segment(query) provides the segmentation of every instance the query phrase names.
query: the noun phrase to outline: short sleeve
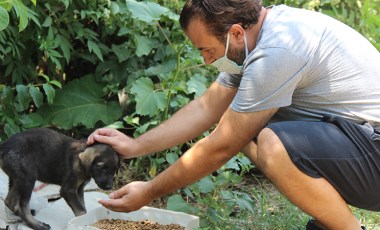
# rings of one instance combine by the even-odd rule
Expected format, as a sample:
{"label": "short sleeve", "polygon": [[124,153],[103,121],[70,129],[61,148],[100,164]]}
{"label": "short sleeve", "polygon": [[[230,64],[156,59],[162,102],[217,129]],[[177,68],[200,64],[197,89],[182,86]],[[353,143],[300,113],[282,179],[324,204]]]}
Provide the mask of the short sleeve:
{"label": "short sleeve", "polygon": [[242,76],[241,74],[229,74],[225,72],[220,72],[216,80],[220,85],[231,88],[233,87],[236,88],[240,85],[240,83]]}
{"label": "short sleeve", "polygon": [[274,108],[278,108],[288,106],[292,103],[292,96],[297,86],[305,74],[304,68],[307,61],[285,48],[266,48],[264,49],[259,49],[250,54],[243,67],[244,69],[242,78],[236,95],[230,107],[235,111],[240,112],[254,112]]}

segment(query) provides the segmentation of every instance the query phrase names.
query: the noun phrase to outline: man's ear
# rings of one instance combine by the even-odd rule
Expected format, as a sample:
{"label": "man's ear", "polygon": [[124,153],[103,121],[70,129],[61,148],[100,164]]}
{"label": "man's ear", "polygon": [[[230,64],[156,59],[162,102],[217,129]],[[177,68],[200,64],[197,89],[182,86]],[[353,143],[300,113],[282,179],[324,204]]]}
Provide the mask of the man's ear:
{"label": "man's ear", "polygon": [[239,44],[244,44],[244,34],[245,32],[243,28],[240,24],[233,24],[230,29],[229,31],[230,35],[230,41],[236,44],[241,45]]}

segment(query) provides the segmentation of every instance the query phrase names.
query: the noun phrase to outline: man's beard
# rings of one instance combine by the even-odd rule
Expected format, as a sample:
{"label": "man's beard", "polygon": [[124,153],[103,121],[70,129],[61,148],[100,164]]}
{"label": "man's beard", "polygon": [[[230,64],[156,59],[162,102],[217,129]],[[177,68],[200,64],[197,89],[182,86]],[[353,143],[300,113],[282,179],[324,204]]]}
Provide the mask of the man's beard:
{"label": "man's beard", "polygon": [[227,53],[227,57],[231,60],[233,61],[240,66],[241,66],[246,58],[245,49],[246,48],[241,48],[241,49],[230,46]]}

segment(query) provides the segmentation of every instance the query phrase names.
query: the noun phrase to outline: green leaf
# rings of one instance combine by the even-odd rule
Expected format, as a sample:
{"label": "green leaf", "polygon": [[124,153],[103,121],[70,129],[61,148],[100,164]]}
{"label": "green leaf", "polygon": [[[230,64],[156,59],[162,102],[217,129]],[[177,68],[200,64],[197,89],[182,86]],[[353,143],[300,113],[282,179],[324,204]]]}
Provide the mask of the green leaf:
{"label": "green leaf", "polygon": [[229,169],[240,170],[239,163],[238,165],[237,157],[235,156],[227,162],[223,167],[223,169]]}
{"label": "green leaf", "polygon": [[50,80],[49,76],[48,76],[45,74],[42,73],[37,76],[41,77],[45,79],[45,81],[49,82]]}
{"label": "green leaf", "polygon": [[163,7],[156,3],[150,2],[138,2],[134,0],[126,0],[127,5],[129,10],[132,14],[132,17],[136,19],[150,23],[154,21],[158,21],[160,19],[161,15],[166,13],[170,10],[164,7]]}
{"label": "green leaf", "polygon": [[28,23],[28,11],[27,7],[23,4],[21,0],[13,0],[14,7],[19,18],[19,32],[23,31],[26,27]]}
{"label": "green leaf", "polygon": [[136,52],[135,52],[138,57],[140,57],[144,55],[148,55],[151,51],[154,47],[155,48],[157,43],[156,40],[149,38],[145,36],[142,36],[135,34],[134,35],[136,47]]}
{"label": "green leaf", "polygon": [[97,57],[102,61],[104,61],[103,58],[103,56],[99,47],[96,43],[90,40],[88,40],[87,44],[90,52],[92,53],[93,51]]}
{"label": "green leaf", "polygon": [[28,12],[29,14],[28,13],[29,20],[31,20],[41,29],[42,29],[41,25],[38,19],[38,15],[37,13],[33,11],[29,8]]}
{"label": "green leaf", "polygon": [[45,20],[42,25],[44,27],[50,27],[52,23],[52,19],[49,15]]}
{"label": "green leaf", "polygon": [[209,193],[215,190],[215,183],[213,181],[211,176],[208,176],[204,178],[197,182],[197,186],[198,185],[201,192],[204,193]]}
{"label": "green leaf", "polygon": [[177,63],[178,62],[174,59],[168,59],[170,60],[166,61],[162,64],[161,64],[154,66],[149,67],[145,72],[148,76],[164,74],[164,73],[168,73],[174,70],[175,70]]}
{"label": "green leaf", "polygon": [[117,121],[112,124],[106,126],[106,128],[119,129],[125,128],[125,126],[124,126],[122,121]]}
{"label": "green leaf", "polygon": [[53,103],[55,96],[55,90],[51,84],[47,83],[45,83],[44,85],[43,83],[43,88],[45,92],[45,93],[47,96],[48,103],[51,104]]}
{"label": "green leaf", "polygon": [[175,153],[167,153],[165,157],[167,162],[170,164],[174,164],[178,159],[178,155]]}
{"label": "green leaf", "polygon": [[9,15],[6,9],[0,6],[0,31],[4,30],[9,24]]}
{"label": "green leaf", "polygon": [[7,120],[9,121],[5,124],[4,128],[4,132],[7,136],[11,136],[19,132],[20,132],[20,130],[19,126],[16,125],[13,120]]}
{"label": "green leaf", "polygon": [[120,45],[112,45],[112,50],[116,55],[118,57],[119,63],[120,63],[128,59],[131,55],[131,54],[128,48],[129,43],[126,42]]}
{"label": "green leaf", "polygon": [[53,80],[48,82],[52,85],[58,86],[56,87],[62,88],[62,84],[58,81],[57,80]]}
{"label": "green leaf", "polygon": [[63,3],[64,3],[66,10],[68,8],[70,4],[70,0],[58,0]]}
{"label": "green leaf", "polygon": [[117,3],[113,1],[112,0],[110,7],[110,11],[112,15],[115,15],[119,13],[120,12],[120,8],[118,4],[119,3]]}
{"label": "green leaf", "polygon": [[191,78],[186,84],[190,93],[195,93],[195,96],[198,97],[202,95],[207,89],[207,79],[199,74],[197,74],[191,77]]}
{"label": "green leaf", "polygon": [[44,105],[40,108],[39,113],[45,120],[46,124],[56,125],[65,129],[69,129],[78,125],[83,125],[88,128],[94,128],[96,123],[100,121],[107,125],[115,122],[121,115],[121,110],[119,104],[116,102],[107,102],[102,99],[106,94],[103,90],[104,84],[97,82],[93,75],[88,75],[79,79],[73,80],[60,90],[56,90],[56,95],[54,101],[51,105]]}
{"label": "green leaf", "polygon": [[13,3],[12,5],[10,1],[0,1],[0,6],[7,10],[8,11],[10,11],[13,7]]}
{"label": "green leaf", "polygon": [[186,202],[179,194],[169,197],[167,204],[167,209],[169,210],[183,212],[188,213],[192,213],[196,211],[197,209]]}
{"label": "green leaf", "polygon": [[249,196],[249,195],[244,193],[244,194],[241,195],[236,197],[236,202],[241,209],[249,211],[252,213],[254,212],[255,202]]}
{"label": "green leaf", "polygon": [[17,93],[18,93],[17,97],[18,101],[20,104],[22,111],[26,110],[29,106],[30,100],[31,102],[30,97],[27,87],[24,85],[17,85],[16,88]]}
{"label": "green leaf", "polygon": [[151,120],[153,121],[149,121],[147,122],[143,125],[137,128],[135,132],[137,134],[142,134],[146,132],[150,126],[156,126],[158,122],[155,120]]}
{"label": "green leaf", "polygon": [[29,87],[29,92],[31,96],[33,99],[34,104],[39,108],[43,103],[43,95],[38,88],[32,85],[32,86]]}
{"label": "green leaf", "polygon": [[156,115],[159,111],[163,111],[166,106],[166,96],[164,92],[158,92],[154,90],[154,86],[152,80],[148,78],[139,78],[133,85],[130,92],[136,95],[136,113],[143,115],[148,115],[152,116]]}
{"label": "green leaf", "polygon": [[21,116],[19,120],[24,128],[33,128],[42,126],[44,124],[44,120],[42,116],[36,113],[32,113],[30,114],[25,114]]}
{"label": "green leaf", "polygon": [[126,27],[121,27],[117,35],[120,36],[126,35],[130,33],[131,31],[131,29]]}

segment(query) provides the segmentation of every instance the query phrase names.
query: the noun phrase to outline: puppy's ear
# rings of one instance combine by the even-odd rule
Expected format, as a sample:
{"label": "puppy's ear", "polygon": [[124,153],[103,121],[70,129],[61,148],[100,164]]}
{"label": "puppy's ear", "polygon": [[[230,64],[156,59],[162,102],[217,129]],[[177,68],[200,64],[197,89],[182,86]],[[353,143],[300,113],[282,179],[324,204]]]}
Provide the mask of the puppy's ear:
{"label": "puppy's ear", "polygon": [[79,158],[81,162],[81,164],[87,169],[85,170],[89,170],[96,156],[96,152],[94,148],[92,147],[87,147],[84,151],[79,154]]}

